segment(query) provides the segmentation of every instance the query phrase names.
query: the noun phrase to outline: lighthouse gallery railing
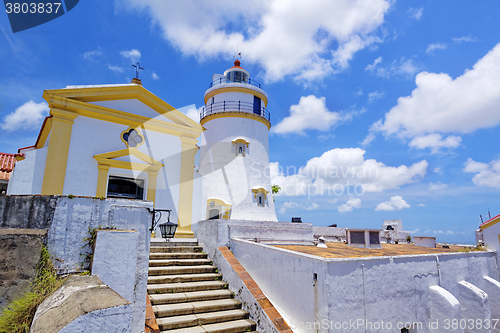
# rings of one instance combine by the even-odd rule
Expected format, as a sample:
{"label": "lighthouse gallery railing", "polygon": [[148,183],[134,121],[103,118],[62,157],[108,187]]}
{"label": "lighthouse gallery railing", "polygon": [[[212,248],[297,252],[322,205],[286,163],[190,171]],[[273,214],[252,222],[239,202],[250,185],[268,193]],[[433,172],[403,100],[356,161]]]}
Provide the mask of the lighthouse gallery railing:
{"label": "lighthouse gallery railing", "polygon": [[200,120],[209,115],[217,113],[230,112],[243,112],[255,114],[260,116],[266,119],[270,122],[270,113],[263,107],[259,107],[254,104],[249,102],[237,101],[224,101],[222,102],[213,103],[203,107],[200,113]]}

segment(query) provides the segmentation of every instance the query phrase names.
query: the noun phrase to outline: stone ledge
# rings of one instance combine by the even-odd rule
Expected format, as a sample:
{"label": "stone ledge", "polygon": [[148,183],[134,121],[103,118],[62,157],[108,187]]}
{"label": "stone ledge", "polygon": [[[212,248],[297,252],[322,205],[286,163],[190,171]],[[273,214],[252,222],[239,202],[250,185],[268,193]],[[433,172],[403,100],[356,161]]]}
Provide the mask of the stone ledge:
{"label": "stone ledge", "polygon": [[147,295],[146,300],[146,312],[145,329],[145,333],[160,333],[160,330],[155,317],[153,309],[151,303],[149,295]]}
{"label": "stone ledge", "polygon": [[[275,325],[273,331],[283,333],[292,333],[291,329],[282,317],[249,274],[234,256],[232,252],[226,247],[219,247],[218,250],[228,265],[232,268],[233,272],[237,275],[253,298],[257,307],[259,308],[260,312],[264,312],[266,317]],[[226,278],[227,271],[225,275],[223,272],[224,277]],[[231,288],[231,283],[228,284]]]}
{"label": "stone ledge", "polygon": [[[104,328],[105,324],[108,320],[111,324],[111,316],[116,321],[120,323],[122,327],[116,326],[113,332],[131,332],[123,329],[129,327],[132,309],[130,303],[124,298],[107,286],[96,276],[83,276],[75,275],[71,277],[39,306],[34,317],[30,332],[33,333],[43,333],[70,332],[77,327],[80,329],[87,327],[89,332],[93,332],[92,328]],[[83,321],[79,318],[95,312],[99,316],[95,318],[88,316]],[[110,314],[102,310],[108,310],[109,309]]]}
{"label": "stone ledge", "polygon": [[0,235],[28,235],[45,236],[47,233],[47,231],[43,229],[36,229],[6,228],[0,228]]}

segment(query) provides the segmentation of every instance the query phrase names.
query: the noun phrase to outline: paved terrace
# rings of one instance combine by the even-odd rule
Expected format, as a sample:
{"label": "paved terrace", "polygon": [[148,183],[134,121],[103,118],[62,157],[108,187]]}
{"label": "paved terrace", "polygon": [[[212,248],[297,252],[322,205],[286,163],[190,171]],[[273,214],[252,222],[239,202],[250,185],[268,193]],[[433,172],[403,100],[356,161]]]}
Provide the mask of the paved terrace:
{"label": "paved terrace", "polygon": [[315,246],[293,245],[274,245],[277,247],[303,253],[309,254],[326,258],[343,258],[366,257],[388,256],[411,255],[430,254],[445,253],[462,252],[468,249],[462,246],[449,246],[449,248],[445,248],[441,245],[439,245],[435,248],[429,248],[416,246],[413,244],[382,244],[382,249],[368,249],[352,247],[340,242],[328,242],[326,244],[328,248],[319,248]]}

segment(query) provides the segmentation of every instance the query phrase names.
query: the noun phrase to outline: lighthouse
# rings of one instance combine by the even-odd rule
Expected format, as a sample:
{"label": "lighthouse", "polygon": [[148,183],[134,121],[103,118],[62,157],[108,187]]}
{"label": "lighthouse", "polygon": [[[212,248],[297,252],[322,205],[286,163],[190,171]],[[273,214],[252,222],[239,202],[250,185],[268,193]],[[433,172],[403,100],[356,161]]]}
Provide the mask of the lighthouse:
{"label": "lighthouse", "polygon": [[200,173],[203,177],[203,196],[206,200],[206,219],[219,219],[269,221],[277,221],[274,205],[269,172],[269,146],[270,114],[267,109],[268,97],[260,84],[251,79],[248,71],[241,67],[240,61],[236,60],[233,66],[221,74],[214,74],[209,88],[204,95],[204,106],[200,113],[200,123],[204,129],[201,142],[200,157]]}

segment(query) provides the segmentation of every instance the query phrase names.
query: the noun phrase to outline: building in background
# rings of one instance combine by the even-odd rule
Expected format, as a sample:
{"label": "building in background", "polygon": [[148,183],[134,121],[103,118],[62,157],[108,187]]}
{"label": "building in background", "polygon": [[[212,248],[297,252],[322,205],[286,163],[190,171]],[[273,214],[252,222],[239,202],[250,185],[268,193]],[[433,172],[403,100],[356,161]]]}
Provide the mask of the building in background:
{"label": "building in background", "polygon": [[16,163],[17,159],[21,159],[23,158],[22,154],[17,154],[1,153],[0,151],[0,195],[5,195],[7,192],[9,181],[13,170]]}

